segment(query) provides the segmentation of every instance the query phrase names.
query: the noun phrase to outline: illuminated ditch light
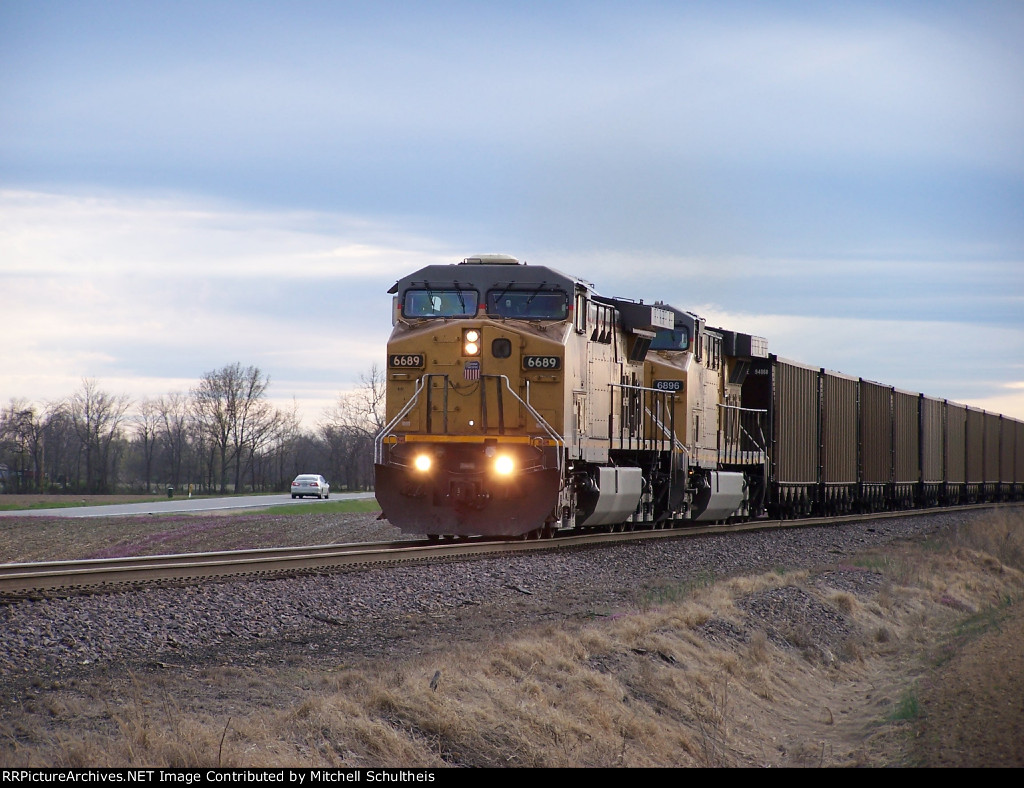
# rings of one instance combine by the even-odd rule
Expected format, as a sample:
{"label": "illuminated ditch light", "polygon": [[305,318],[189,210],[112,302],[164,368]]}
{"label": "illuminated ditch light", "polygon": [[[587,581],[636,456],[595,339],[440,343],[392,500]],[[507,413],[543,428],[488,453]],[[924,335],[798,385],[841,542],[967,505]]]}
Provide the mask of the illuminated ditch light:
{"label": "illuminated ditch light", "polygon": [[419,454],[414,461],[414,467],[421,472],[426,472],[432,467],[432,460],[430,456],[426,454]]}

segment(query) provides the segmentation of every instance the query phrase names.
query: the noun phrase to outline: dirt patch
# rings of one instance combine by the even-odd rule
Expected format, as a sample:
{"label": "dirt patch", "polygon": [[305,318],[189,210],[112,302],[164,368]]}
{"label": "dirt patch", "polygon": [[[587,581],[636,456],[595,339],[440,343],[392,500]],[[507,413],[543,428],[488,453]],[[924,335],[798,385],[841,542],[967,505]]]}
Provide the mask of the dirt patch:
{"label": "dirt patch", "polygon": [[937,665],[918,682],[919,698],[918,721],[910,726],[913,732],[911,758],[914,765],[925,767],[1024,767],[1024,606],[1017,604],[1014,608],[1000,612],[988,611],[971,620],[932,655]]}
{"label": "dirt patch", "polygon": [[142,515],[131,517],[104,517],[74,518],[0,515],[0,563],[15,563],[199,552],[241,549],[285,547],[371,541],[391,541],[404,538],[397,528],[371,514],[344,511],[325,514],[277,515],[270,511],[218,510],[193,514]]}

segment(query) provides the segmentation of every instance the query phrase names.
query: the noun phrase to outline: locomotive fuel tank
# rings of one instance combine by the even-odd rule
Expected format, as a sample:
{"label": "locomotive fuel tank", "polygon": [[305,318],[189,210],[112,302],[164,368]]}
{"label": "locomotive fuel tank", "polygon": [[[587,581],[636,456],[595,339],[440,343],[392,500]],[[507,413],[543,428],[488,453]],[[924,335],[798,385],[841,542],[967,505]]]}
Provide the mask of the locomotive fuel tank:
{"label": "locomotive fuel tank", "polygon": [[728,519],[738,511],[747,497],[747,486],[744,474],[736,472],[711,471],[704,475],[700,475],[691,506],[690,519],[696,521],[722,521]]}
{"label": "locomotive fuel tank", "polygon": [[638,468],[600,467],[597,470],[597,479],[581,492],[579,526],[588,527],[619,524],[627,521],[637,509],[644,487],[642,471]]}

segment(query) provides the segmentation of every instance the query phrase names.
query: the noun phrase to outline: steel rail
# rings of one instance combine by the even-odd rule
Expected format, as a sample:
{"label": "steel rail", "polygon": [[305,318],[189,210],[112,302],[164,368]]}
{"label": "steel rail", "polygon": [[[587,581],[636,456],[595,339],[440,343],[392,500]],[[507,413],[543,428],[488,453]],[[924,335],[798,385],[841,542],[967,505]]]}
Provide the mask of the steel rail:
{"label": "steel rail", "polygon": [[490,554],[585,547],[627,541],[727,534],[742,531],[833,525],[962,511],[1024,506],[1020,503],[989,503],[825,517],[750,521],[727,524],[706,524],[650,530],[574,533],[552,538],[491,541],[478,537],[448,541],[409,540],[392,542],[341,544],[170,555],[139,556],[118,558],[0,564],[0,596],[17,597],[35,593],[60,592],[96,593],[123,590],[149,583],[198,581],[223,578],[298,574],[344,568],[460,558]]}

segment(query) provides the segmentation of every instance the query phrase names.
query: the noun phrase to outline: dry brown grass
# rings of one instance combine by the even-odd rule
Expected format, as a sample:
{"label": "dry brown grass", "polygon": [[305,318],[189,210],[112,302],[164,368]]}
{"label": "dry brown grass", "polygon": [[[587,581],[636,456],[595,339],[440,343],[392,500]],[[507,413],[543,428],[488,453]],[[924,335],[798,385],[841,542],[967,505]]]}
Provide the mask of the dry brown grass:
{"label": "dry brown grass", "polygon": [[[338,766],[357,767],[442,766],[589,767],[873,766],[914,764],[913,721],[893,716],[929,668],[929,651],[975,611],[1004,610],[1024,594],[1020,541],[1024,520],[1001,513],[940,540],[865,554],[858,563],[885,576],[883,590],[870,597],[815,588],[812,573],[768,573],[703,585],[622,614],[581,626],[548,626],[499,638],[495,635],[384,666],[202,667],[163,676],[97,679],[88,684],[42,688],[25,713],[7,716],[0,730],[0,766]],[[831,663],[807,656],[819,647],[809,629],[779,621],[791,644],[779,645],[746,620],[735,603],[740,597],[795,584],[841,614],[855,632]],[[702,628],[714,621],[727,622],[746,637],[708,639]]]}
{"label": "dry brown grass", "polygon": [[1024,529],[1019,508],[996,510],[984,519],[970,522],[953,530],[948,536],[949,540],[958,545],[987,555],[991,561],[991,568],[996,571],[1002,565],[1024,571]]}

